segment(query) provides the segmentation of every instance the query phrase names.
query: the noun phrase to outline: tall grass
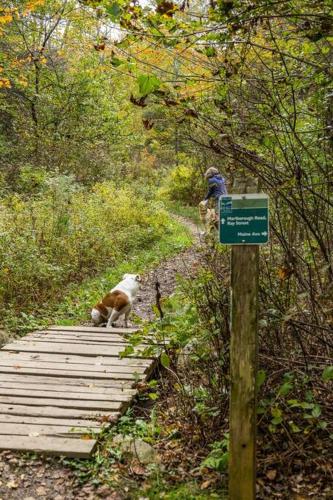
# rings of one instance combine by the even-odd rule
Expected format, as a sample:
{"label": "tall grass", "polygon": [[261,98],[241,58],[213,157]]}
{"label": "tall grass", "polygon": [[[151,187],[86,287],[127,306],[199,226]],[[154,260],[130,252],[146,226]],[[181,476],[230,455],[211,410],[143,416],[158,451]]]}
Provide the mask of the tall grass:
{"label": "tall grass", "polygon": [[0,213],[0,310],[3,324],[16,324],[15,317],[29,318],[39,314],[41,308],[50,303],[60,302],[63,297],[64,290],[89,278],[121,265],[126,267],[132,256],[149,248],[174,230],[168,214],[159,203],[150,200],[149,204],[132,189],[127,187],[118,189],[110,183],[97,184],[89,191],[78,189],[71,184],[59,182],[52,184],[34,199],[27,200],[17,195],[11,196],[3,200]]}

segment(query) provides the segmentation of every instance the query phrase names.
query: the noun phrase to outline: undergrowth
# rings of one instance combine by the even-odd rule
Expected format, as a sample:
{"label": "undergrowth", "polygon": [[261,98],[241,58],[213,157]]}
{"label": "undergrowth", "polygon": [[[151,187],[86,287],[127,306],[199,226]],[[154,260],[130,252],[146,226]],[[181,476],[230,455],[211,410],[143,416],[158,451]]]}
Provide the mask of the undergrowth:
{"label": "undergrowth", "polygon": [[74,325],[89,319],[89,314],[92,304],[96,303],[116,282],[120,281],[123,274],[129,272],[142,273],[154,267],[162,260],[178,253],[192,244],[192,237],[184,225],[168,217],[159,237],[147,245],[134,245],[124,258],[111,266],[107,259],[105,269],[98,272],[93,278],[88,277],[80,283],[64,283],[54,298],[45,303],[39,303],[37,308],[33,307],[26,311],[11,309],[3,316],[2,324],[9,330],[20,332],[20,334],[52,324],[65,325]]}
{"label": "undergrowth", "polygon": [[169,211],[177,215],[190,219],[197,224],[201,224],[201,221],[199,215],[199,211],[197,206],[189,205],[184,205],[182,202],[172,201],[169,200],[164,202]]}

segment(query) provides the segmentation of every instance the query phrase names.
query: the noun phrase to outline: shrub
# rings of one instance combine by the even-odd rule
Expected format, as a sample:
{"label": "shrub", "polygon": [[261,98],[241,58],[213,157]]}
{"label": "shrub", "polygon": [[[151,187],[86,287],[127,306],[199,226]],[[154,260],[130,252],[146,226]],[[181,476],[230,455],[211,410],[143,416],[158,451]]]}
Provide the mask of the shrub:
{"label": "shrub", "polygon": [[159,238],[167,229],[169,220],[167,214],[158,203],[150,201],[149,204],[131,188],[116,189],[114,185],[105,183],[95,185],[90,192],[76,189],[70,181],[62,179],[55,180],[42,195],[26,202],[18,195],[8,197],[4,200],[0,213],[0,296],[2,317],[11,310],[30,312],[38,308],[38,304],[55,299],[61,295],[63,286],[69,283],[82,281],[86,277],[113,265],[120,260],[125,262],[129,253],[149,245]]}
{"label": "shrub", "polygon": [[185,156],[181,155],[180,160],[180,164],[171,169],[159,191],[160,196],[165,199],[173,201],[179,201],[183,204],[195,205],[202,199],[205,192],[205,188],[200,170],[191,164],[189,159]]}

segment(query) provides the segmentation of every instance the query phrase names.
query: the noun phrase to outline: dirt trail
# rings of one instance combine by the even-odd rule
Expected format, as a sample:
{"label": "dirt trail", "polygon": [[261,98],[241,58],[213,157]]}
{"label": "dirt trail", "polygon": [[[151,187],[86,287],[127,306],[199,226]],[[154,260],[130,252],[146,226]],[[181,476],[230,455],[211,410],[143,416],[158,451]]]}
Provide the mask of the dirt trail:
{"label": "dirt trail", "polygon": [[[0,500],[75,500],[79,499],[92,500],[103,498],[111,500],[122,500],[126,498],[126,493],[115,491],[105,485],[97,488],[89,483],[81,487],[71,469],[61,464],[57,459],[49,458],[28,458],[28,456],[5,451],[0,454]],[[181,222],[188,227],[194,238],[194,245],[173,257],[161,262],[156,268],[143,276],[142,284],[137,300],[133,309],[134,316],[137,315],[147,322],[155,317],[152,308],[156,301],[155,282],[159,280],[162,297],[167,297],[175,290],[177,275],[184,275],[191,271],[195,265],[200,239],[198,226],[184,217],[174,216]]]}
{"label": "dirt trail", "polygon": [[200,241],[200,235],[198,226],[186,218],[178,216],[173,217],[186,226],[190,231],[194,239],[194,245],[173,257],[163,261],[154,269],[143,276],[142,283],[135,303],[133,307],[133,313],[141,318],[145,320],[152,321],[155,317],[152,306],[156,305],[156,295],[155,284],[157,280],[160,284],[160,290],[162,297],[167,297],[171,295],[175,289],[177,284],[177,275],[188,275],[197,261],[198,253],[198,248]]}

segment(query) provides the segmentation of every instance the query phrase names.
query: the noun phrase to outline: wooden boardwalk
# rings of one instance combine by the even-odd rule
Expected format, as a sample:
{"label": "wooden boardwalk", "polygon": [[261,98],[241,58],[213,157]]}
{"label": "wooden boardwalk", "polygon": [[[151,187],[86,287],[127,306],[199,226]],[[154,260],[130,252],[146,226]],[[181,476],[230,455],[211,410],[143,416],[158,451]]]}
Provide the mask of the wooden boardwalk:
{"label": "wooden boardwalk", "polygon": [[136,394],[135,383],[147,379],[155,366],[156,358],[144,358],[136,352],[129,357],[120,358],[119,354],[129,345],[123,336],[136,330],[118,328],[74,327],[52,327],[46,330],[30,333],[24,337],[4,346],[0,351],[0,449],[42,452],[48,454],[76,457],[89,457],[96,444],[96,437],[108,420],[116,421],[127,408]]}

